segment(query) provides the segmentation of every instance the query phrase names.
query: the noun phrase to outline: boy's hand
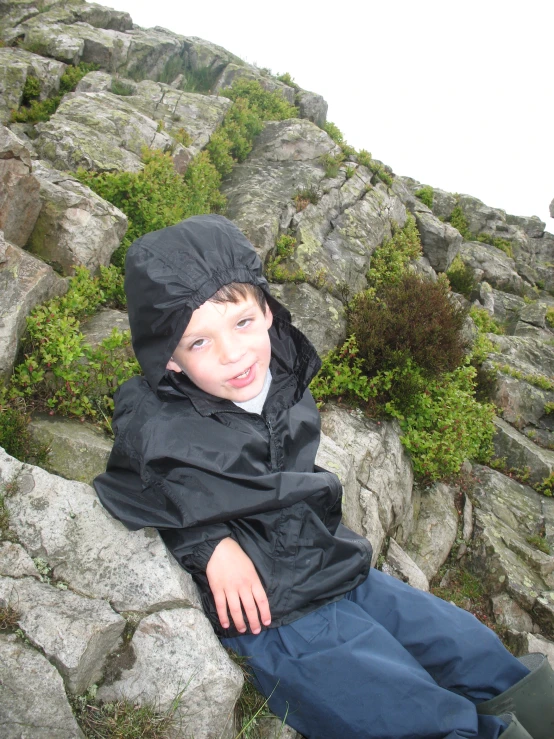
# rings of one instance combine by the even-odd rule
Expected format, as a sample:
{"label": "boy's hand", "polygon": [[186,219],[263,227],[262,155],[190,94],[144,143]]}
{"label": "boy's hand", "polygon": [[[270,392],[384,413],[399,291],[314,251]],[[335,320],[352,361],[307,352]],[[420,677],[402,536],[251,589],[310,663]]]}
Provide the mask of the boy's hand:
{"label": "boy's hand", "polygon": [[268,600],[256,570],[252,562],[239,545],[232,538],[225,538],[217,545],[208,563],[206,573],[214,599],[219,619],[223,628],[229,628],[229,612],[238,631],[244,634],[246,627],[241,608],[241,602],[253,635],[261,632],[259,617],[266,626],[272,623]]}

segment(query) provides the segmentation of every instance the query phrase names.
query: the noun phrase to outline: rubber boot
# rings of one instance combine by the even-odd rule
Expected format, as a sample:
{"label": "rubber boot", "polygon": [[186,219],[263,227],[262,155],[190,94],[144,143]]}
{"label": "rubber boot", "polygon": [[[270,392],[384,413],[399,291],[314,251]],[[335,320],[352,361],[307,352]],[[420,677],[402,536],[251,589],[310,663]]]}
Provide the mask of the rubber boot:
{"label": "rubber boot", "polygon": [[506,713],[499,716],[499,718],[507,724],[507,727],[501,735],[500,739],[534,739],[521,724],[513,713]]}
{"label": "rubber boot", "polygon": [[532,671],[527,676],[496,697],[477,706],[478,713],[498,716],[504,713],[513,713],[529,733],[533,739],[554,739],[554,672],[545,655],[537,653],[521,656],[520,661]]}

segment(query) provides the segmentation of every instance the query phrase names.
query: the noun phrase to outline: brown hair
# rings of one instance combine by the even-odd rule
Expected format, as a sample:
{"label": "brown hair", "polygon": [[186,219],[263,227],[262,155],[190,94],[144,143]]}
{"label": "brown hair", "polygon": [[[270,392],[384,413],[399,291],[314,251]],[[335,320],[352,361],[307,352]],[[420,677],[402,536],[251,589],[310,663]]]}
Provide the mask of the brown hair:
{"label": "brown hair", "polygon": [[258,286],[248,283],[233,282],[222,286],[209,300],[216,303],[224,303],[226,302],[237,303],[250,297],[254,298],[265,315],[267,307],[267,299],[262,289]]}

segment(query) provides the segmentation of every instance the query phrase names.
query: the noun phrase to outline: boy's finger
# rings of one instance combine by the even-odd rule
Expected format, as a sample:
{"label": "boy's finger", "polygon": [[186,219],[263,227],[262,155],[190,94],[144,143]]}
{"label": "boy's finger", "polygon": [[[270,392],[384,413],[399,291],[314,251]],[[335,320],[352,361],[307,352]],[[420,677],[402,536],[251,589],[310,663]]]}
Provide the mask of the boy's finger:
{"label": "boy's finger", "polygon": [[243,607],[247,617],[251,632],[254,634],[258,634],[261,630],[256,604],[251,590],[249,587],[247,590],[241,591],[240,595]]}
{"label": "boy's finger", "polygon": [[259,613],[262,623],[266,626],[270,625],[271,621],[271,616],[269,604],[265,591],[260,581],[252,586],[252,591]]}
{"label": "boy's finger", "polygon": [[246,627],[242,612],[240,599],[237,592],[227,593],[227,601],[230,614],[234,624],[237,630],[242,633],[246,632]]}
{"label": "boy's finger", "polygon": [[216,591],[212,591],[217,612],[218,617],[222,627],[226,629],[229,628],[229,619],[227,607],[227,602],[225,594],[223,590]]}

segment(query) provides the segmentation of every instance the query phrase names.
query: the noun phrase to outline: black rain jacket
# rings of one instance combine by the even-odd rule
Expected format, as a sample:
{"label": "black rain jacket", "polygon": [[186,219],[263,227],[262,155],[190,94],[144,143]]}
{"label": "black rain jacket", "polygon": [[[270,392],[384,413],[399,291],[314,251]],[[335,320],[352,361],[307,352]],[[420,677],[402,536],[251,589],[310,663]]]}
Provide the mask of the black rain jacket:
{"label": "black rain jacket", "polygon": [[[199,588],[204,609],[218,636],[237,636],[234,626],[224,631],[220,625],[206,574],[207,563],[219,541],[231,536],[253,561],[269,599],[273,628],[288,623],[325,604],[338,599],[365,579],[370,569],[371,547],[368,541],[340,524],[342,487],[335,474],[314,465],[320,434],[319,413],[307,386],[321,365],[317,353],[305,336],[292,325],[289,312],[270,295],[258,256],[243,234],[227,218],[213,216],[197,216],[139,239],[128,249],[125,284],[134,351],[145,375],[125,382],[116,394],[113,424],[115,442],[106,471],[93,482],[103,506],[131,530],[156,526],[174,557],[193,577]],[[166,366],[194,311],[226,283],[243,281],[262,287],[275,318],[270,329],[272,383],[261,415],[246,412],[230,401],[199,390],[185,375],[167,371]]]}

